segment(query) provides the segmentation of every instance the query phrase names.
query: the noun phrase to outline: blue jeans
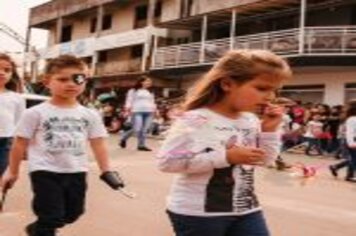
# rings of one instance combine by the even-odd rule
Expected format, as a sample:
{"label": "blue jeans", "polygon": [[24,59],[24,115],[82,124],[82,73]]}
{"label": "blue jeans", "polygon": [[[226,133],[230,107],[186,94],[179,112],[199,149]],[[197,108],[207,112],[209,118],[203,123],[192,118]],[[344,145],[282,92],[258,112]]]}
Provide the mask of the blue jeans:
{"label": "blue jeans", "polygon": [[310,152],[314,147],[320,156],[322,154],[321,143],[320,145],[320,140],[316,138],[306,137],[305,140],[307,141],[308,145],[305,151],[306,156],[307,155],[311,155]]}
{"label": "blue jeans", "polygon": [[12,138],[0,138],[0,177],[4,173],[7,167],[8,163],[9,153],[11,145]]}
{"label": "blue jeans", "polygon": [[241,216],[227,216],[207,217],[193,216],[181,215],[177,214],[167,211],[168,214],[173,226],[176,236],[268,236],[269,234],[267,226],[262,212],[260,211],[245,215]]}
{"label": "blue jeans", "polygon": [[151,125],[153,117],[153,113],[151,112],[134,112],[132,116],[133,130],[129,130],[124,133],[122,139],[122,140],[126,141],[134,134],[132,133],[136,133],[138,140],[138,147],[145,147],[145,145],[146,135]]}

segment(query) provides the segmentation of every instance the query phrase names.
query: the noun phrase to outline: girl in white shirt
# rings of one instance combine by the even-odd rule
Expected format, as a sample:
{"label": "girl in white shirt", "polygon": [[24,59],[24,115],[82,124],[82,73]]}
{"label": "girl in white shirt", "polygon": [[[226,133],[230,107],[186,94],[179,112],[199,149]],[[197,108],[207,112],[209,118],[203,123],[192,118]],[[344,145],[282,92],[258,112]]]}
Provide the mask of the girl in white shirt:
{"label": "girl in white shirt", "polygon": [[151,151],[151,149],[146,146],[146,135],[152,123],[153,118],[156,111],[156,105],[154,95],[149,89],[152,85],[152,79],[144,77],[138,81],[133,89],[129,90],[127,96],[125,104],[125,108],[130,117],[131,121],[133,124],[133,129],[126,131],[123,135],[121,139],[119,144],[122,148],[126,148],[127,140],[131,137],[133,133],[136,133],[138,141],[137,146],[137,150],[142,151]]}
{"label": "girl in white shirt", "polygon": [[16,67],[14,62],[8,55],[4,54],[0,54],[0,178],[6,168],[8,163],[8,156],[15,125],[19,119],[21,114],[25,109],[25,101],[19,94],[15,92],[19,87],[19,78],[16,72]]}
{"label": "girl in white shirt", "polygon": [[[236,50],[228,53],[218,61],[202,80],[196,85],[188,96],[184,106],[185,112],[173,125],[158,154],[159,170],[177,174],[168,199],[167,211],[177,236],[226,236],[231,235],[247,236],[256,235],[265,236],[269,234],[260,206],[254,191],[254,166],[271,164],[278,155],[280,148],[280,133],[278,129],[282,120],[283,108],[270,104],[276,92],[285,80],[291,77],[290,67],[283,59],[268,51],[258,50]],[[260,121],[254,113],[262,114]]]}

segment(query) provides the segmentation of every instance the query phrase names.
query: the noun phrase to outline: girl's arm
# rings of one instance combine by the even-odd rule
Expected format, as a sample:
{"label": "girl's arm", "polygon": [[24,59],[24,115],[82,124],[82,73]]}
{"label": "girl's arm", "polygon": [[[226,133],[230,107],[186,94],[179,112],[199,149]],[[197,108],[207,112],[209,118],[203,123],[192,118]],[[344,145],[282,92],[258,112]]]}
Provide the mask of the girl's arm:
{"label": "girl's arm", "polygon": [[130,89],[127,93],[125,104],[125,106],[124,106],[127,111],[131,110],[133,101],[134,99],[135,90],[134,89]]}
{"label": "girl's arm", "polygon": [[11,188],[14,184],[18,178],[19,174],[19,170],[21,162],[24,158],[29,144],[29,139],[24,138],[20,137],[15,137],[14,141],[11,148],[9,161],[9,165],[4,175],[1,179],[0,184],[2,187],[6,186]]}

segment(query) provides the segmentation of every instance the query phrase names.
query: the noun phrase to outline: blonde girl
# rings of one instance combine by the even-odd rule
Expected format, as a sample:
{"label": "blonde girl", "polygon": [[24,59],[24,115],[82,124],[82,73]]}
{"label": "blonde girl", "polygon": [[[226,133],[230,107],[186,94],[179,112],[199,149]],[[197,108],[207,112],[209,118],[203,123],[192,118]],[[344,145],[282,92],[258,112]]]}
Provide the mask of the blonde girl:
{"label": "blonde girl", "polygon": [[184,104],[185,113],[178,119],[172,127],[158,154],[158,164],[161,171],[177,174],[168,199],[167,212],[177,236],[245,236],[270,235],[254,190],[254,179],[253,174],[256,166],[269,164],[277,157],[280,149],[280,133],[278,129],[282,120],[283,108],[272,104],[276,92],[292,74],[289,66],[282,58],[268,51],[260,50],[236,50],[229,52],[216,63],[210,70],[192,89],[188,95]]}

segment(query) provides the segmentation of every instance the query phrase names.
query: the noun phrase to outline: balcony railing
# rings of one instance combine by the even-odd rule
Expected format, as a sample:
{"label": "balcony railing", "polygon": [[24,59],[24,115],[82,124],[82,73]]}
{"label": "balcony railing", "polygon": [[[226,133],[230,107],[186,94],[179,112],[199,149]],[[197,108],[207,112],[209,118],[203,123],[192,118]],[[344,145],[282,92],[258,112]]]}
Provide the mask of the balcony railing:
{"label": "balcony railing", "polygon": [[87,57],[92,56],[95,51],[111,50],[116,48],[120,48],[132,46],[146,43],[150,35],[154,35],[162,37],[167,37],[167,30],[163,29],[148,27],[144,27],[146,28],[137,29],[125,32],[107,35],[95,38],[95,37],[86,38],[72,41],[64,43],[54,45],[50,47],[39,50],[40,55],[40,59],[48,59],[56,57],[60,55],[67,54],[72,54],[78,57]]}
{"label": "balcony railing", "polygon": [[99,63],[97,67],[96,75],[101,76],[105,76],[116,75],[126,73],[139,72],[141,68],[141,64],[142,60],[139,58],[135,59],[134,59],[123,61],[116,61],[103,63]]}
{"label": "balcony railing", "polygon": [[[174,67],[212,64],[225,53],[231,49],[265,49],[270,50],[278,54],[286,57],[301,56],[348,56],[352,55],[356,56],[356,27],[352,26],[340,26],[336,27],[306,27],[303,33],[299,28],[251,35],[205,41],[204,43],[199,42],[165,47],[160,47],[155,50],[154,57],[152,64],[152,69],[160,69]],[[300,39],[304,40],[302,48],[300,48]]]}

